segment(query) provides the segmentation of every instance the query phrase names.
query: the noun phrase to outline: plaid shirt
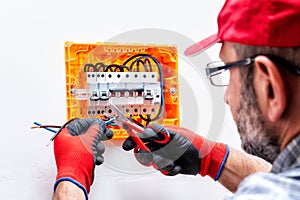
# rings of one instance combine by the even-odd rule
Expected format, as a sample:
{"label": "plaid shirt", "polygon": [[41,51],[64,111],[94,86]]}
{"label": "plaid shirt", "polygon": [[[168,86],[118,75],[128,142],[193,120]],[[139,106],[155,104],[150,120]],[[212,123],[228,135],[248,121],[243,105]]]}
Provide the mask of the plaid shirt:
{"label": "plaid shirt", "polygon": [[283,152],[281,152],[274,162],[272,168],[271,172],[267,173],[257,173],[249,176],[242,181],[236,193],[232,196],[228,197],[228,199],[233,200],[247,199],[264,200],[277,200],[281,199],[286,200],[300,200],[300,134],[295,139],[290,142]]}

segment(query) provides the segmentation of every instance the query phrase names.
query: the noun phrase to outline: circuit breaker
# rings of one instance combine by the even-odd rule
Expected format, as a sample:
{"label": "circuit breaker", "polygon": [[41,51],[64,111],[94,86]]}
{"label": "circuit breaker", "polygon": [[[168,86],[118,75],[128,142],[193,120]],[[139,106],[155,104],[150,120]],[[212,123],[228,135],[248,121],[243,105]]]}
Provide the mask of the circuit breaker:
{"label": "circuit breaker", "polygon": [[[141,125],[145,126],[153,122],[165,125],[179,125],[180,120],[179,109],[178,64],[178,56],[176,46],[160,45],[129,44],[109,43],[97,43],[91,44],[83,43],[65,42],[66,79],[67,119],[95,117],[105,120],[114,113],[110,105],[112,103],[118,106],[125,115]],[[111,127],[114,132],[114,139],[119,139],[127,137],[126,131],[116,126]]]}

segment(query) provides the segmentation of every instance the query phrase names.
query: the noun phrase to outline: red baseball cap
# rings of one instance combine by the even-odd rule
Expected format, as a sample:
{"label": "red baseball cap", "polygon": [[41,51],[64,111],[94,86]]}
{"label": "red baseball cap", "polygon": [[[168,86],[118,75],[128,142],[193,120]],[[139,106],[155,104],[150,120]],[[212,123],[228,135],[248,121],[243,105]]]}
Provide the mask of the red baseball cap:
{"label": "red baseball cap", "polygon": [[187,48],[184,53],[186,56],[190,56],[198,54],[204,51],[211,46],[218,42],[228,41],[247,45],[258,46],[281,47],[281,48],[288,47],[300,47],[300,0],[226,0],[226,1],[218,16],[218,33],[211,36]]}

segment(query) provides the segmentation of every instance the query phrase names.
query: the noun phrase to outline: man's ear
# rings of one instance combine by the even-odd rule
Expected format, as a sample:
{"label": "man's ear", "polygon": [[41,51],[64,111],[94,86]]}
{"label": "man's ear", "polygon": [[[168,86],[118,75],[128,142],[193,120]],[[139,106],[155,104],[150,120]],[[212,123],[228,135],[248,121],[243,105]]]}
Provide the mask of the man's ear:
{"label": "man's ear", "polygon": [[280,72],[279,68],[269,58],[265,56],[256,57],[254,62],[255,66],[254,75],[254,84],[256,91],[257,97],[261,107],[262,111],[271,122],[275,122],[280,119],[284,112],[286,108],[287,102],[287,90],[283,76]]}

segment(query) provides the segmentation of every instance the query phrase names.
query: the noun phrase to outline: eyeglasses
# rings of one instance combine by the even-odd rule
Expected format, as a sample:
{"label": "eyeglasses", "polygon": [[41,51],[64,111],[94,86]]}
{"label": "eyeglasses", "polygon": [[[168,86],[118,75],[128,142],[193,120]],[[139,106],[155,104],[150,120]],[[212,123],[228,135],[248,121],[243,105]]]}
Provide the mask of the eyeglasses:
{"label": "eyeglasses", "polygon": [[[212,62],[208,63],[206,67],[206,74],[208,78],[209,78],[212,85],[217,86],[228,86],[229,84],[230,76],[230,72],[228,69],[235,67],[242,66],[247,66],[253,63],[255,59],[255,58],[260,55],[256,55],[245,59],[234,62],[226,63],[220,61]],[[283,58],[273,55],[263,54],[259,54],[267,57],[279,66],[281,66],[287,69],[294,74],[299,75],[300,75],[300,67],[298,67],[294,65],[288,61]]]}

